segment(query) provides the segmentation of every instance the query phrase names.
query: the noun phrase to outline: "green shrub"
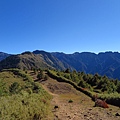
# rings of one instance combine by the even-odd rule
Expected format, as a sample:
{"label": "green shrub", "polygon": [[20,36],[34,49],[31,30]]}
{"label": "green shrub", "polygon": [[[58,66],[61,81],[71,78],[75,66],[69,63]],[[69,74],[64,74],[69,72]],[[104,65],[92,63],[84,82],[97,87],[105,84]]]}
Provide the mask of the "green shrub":
{"label": "green shrub", "polygon": [[[48,75],[54,79],[58,80],[60,82],[65,82],[70,84],[75,88],[80,91],[92,98],[94,101],[94,95],[98,94],[98,97],[104,100],[106,99],[106,101],[110,104],[115,105],[120,107],[120,93],[119,95],[120,89],[120,82],[117,80],[111,80],[106,77],[107,76],[103,76],[103,77],[98,75],[98,74],[93,75],[95,76],[88,74],[88,75],[84,73],[81,72],[73,74],[74,73],[68,73],[60,72],[60,76],[58,76],[57,71],[48,70]],[[79,78],[79,83],[77,84],[74,79],[74,76],[77,76],[77,74],[80,79]],[[66,78],[66,74],[70,74],[71,75],[71,79],[68,79]],[[95,85],[94,83],[95,81]]]}
{"label": "green shrub", "polygon": [[[41,120],[45,120],[46,119],[50,117],[48,116],[52,116],[50,104],[50,96],[45,93],[46,94],[37,94],[35,93],[30,95],[25,93],[25,94],[22,95],[18,94],[11,96],[1,97],[0,100],[0,119],[3,120],[32,120],[36,118],[41,118]],[[44,103],[42,100],[43,98],[47,100],[47,103]]]}
{"label": "green shrub", "polygon": [[6,89],[6,85],[1,79],[0,81],[0,96],[3,96],[8,94],[7,87]]}
{"label": "green shrub", "polygon": [[69,103],[73,103],[73,100],[70,99],[68,102]]}
{"label": "green shrub", "polygon": [[19,93],[20,91],[20,86],[18,82],[15,82],[12,84],[11,85],[9,88],[10,93],[15,94],[15,93]]}
{"label": "green shrub", "polygon": [[38,73],[37,78],[40,80],[44,78],[43,71],[40,71],[40,73]]}

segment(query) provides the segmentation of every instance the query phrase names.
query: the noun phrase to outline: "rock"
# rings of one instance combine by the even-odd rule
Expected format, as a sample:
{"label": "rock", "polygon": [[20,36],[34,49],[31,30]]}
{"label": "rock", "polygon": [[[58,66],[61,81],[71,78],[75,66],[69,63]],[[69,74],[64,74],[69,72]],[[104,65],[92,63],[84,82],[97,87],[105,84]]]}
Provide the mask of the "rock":
{"label": "rock", "polygon": [[89,116],[85,114],[84,117],[85,117]]}
{"label": "rock", "polygon": [[91,111],[93,109],[91,108],[87,110]]}
{"label": "rock", "polygon": [[68,115],[67,118],[71,119],[70,115],[69,117]]}
{"label": "rock", "polygon": [[120,116],[120,114],[118,113],[116,113],[115,116]]}
{"label": "rock", "polygon": [[55,105],[54,108],[55,109],[59,108],[58,105]]}

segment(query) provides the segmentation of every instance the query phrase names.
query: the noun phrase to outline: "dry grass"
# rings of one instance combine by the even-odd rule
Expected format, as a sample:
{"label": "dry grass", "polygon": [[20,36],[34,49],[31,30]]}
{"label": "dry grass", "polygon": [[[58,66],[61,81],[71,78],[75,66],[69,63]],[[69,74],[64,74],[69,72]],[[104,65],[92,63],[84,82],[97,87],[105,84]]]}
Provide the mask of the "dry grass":
{"label": "dry grass", "polygon": [[24,85],[25,83],[23,80],[23,78],[19,76],[15,75],[11,72],[3,71],[5,72],[0,72],[0,79],[5,82],[3,83],[6,83],[6,86],[10,86],[12,83],[17,82],[21,85]]}
{"label": "dry grass", "polygon": [[[31,81],[31,77],[30,80],[24,81],[24,77],[22,77],[22,75],[16,74],[15,74],[11,71],[4,70],[6,71],[0,72],[0,78],[5,84],[7,91],[9,91],[9,88],[12,83],[17,82],[22,87],[20,88],[24,87],[23,88],[19,93],[11,94],[12,93],[0,97],[0,120],[40,120],[38,119],[45,120],[52,120],[52,117],[51,106],[50,102],[52,98],[52,96],[47,93],[42,87],[39,83],[33,83],[35,82]],[[19,74],[23,74],[23,76],[25,76],[25,73],[23,71]],[[40,89],[36,92],[33,92],[37,89]],[[38,87],[34,89],[34,87]]]}
{"label": "dry grass", "polygon": [[[37,94],[35,93],[30,95],[27,93],[23,92],[23,94],[21,95],[17,94],[17,95],[2,97],[0,99],[0,120],[29,120],[27,119],[32,120],[35,116],[36,115],[43,120],[47,119],[48,117],[52,116],[49,100],[51,99],[49,98],[45,98],[47,97],[43,96],[43,94],[41,98],[41,94]],[[37,120],[37,118],[35,119]]]}

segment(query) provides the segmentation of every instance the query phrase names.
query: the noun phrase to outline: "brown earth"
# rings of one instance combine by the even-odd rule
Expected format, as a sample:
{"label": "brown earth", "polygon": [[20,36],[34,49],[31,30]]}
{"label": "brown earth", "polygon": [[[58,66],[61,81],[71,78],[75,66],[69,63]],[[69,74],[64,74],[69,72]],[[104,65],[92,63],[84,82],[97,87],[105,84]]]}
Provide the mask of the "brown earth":
{"label": "brown earth", "polygon": [[91,100],[91,98],[82,93],[78,91],[69,84],[68,83],[58,82],[58,81],[51,78],[47,79],[49,80],[43,81],[37,81],[41,83],[44,89],[50,93],[53,97],[52,102],[51,100],[52,107],[52,111],[54,115],[54,119],[52,120],[120,120],[120,108],[115,106],[109,105],[109,108],[94,107],[94,101]]}

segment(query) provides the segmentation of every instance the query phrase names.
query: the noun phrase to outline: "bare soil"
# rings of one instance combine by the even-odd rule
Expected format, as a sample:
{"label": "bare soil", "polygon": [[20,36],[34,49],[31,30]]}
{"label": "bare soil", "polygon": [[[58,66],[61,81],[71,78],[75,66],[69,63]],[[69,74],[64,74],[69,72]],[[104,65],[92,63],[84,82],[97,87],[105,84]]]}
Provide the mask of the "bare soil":
{"label": "bare soil", "polygon": [[78,91],[69,84],[68,83],[58,82],[58,81],[51,78],[47,79],[49,80],[43,81],[37,81],[41,83],[44,89],[50,93],[53,97],[52,101],[51,102],[52,107],[52,111],[54,115],[54,116],[53,120],[120,120],[120,108],[115,106],[109,105],[109,108],[94,107],[94,101],[91,100],[91,98],[82,93]]}
{"label": "bare soil", "polygon": [[53,95],[53,98],[51,102],[52,106],[53,106],[54,120],[120,120],[120,116],[115,116],[120,114],[120,108],[113,106],[109,105],[109,108],[107,109],[102,108],[98,107],[94,107],[94,101],[92,101],[89,97],[73,88],[72,86],[66,83],[61,82],[57,82],[57,81],[50,78],[46,81],[42,81],[41,83],[46,90],[51,94]]}

